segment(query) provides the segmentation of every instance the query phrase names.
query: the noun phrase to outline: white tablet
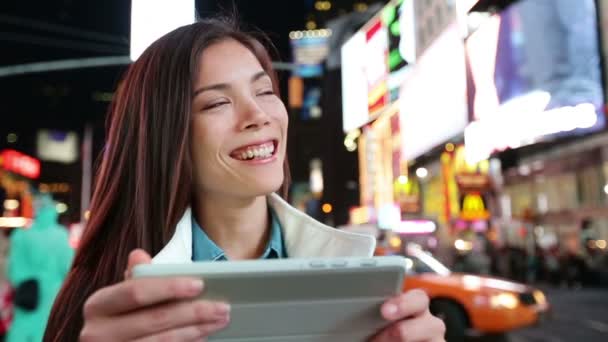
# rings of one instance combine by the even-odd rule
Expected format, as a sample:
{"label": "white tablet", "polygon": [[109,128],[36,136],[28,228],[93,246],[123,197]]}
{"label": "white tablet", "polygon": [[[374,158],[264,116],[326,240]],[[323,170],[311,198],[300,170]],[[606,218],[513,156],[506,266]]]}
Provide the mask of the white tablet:
{"label": "white tablet", "polygon": [[133,271],[134,277],[194,276],[204,278],[205,286],[201,298],[226,301],[231,304],[231,321],[226,329],[212,337],[209,341],[226,341],[339,342],[364,341],[388,323],[381,318],[380,307],[385,300],[402,292],[407,263],[403,257],[395,256],[365,258],[304,259],[198,262],[187,264],[149,264],[136,266]]}

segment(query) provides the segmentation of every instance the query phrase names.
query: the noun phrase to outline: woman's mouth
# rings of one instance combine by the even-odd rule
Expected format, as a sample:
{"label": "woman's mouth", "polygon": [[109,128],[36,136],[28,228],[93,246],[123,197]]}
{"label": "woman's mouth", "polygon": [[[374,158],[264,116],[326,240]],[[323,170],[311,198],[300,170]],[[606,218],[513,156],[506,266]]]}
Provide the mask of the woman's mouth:
{"label": "woman's mouth", "polygon": [[264,160],[272,158],[275,154],[276,148],[279,142],[275,140],[266,141],[266,142],[249,145],[239,148],[230,153],[230,156],[235,159],[242,161]]}

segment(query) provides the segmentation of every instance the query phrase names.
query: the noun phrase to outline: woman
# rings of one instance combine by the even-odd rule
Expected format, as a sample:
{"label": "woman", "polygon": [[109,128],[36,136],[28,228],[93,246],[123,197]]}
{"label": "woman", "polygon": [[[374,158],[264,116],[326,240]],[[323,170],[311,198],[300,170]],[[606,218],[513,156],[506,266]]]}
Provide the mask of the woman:
{"label": "woman", "polygon": [[[196,297],[204,286],[200,280],[183,278],[159,279],[129,279],[130,270],[134,265],[151,262],[174,263],[208,260],[325,256],[370,256],[375,242],[368,237],[346,233],[324,226],[292,208],[273,192],[286,187],[286,165],[287,112],[277,93],[278,86],[268,53],[259,41],[239,31],[228,21],[207,20],[174,30],[155,42],[128,70],[116,93],[110,109],[107,144],[97,178],[88,226],[67,281],[56,301],[44,341],[71,341],[80,338],[86,341],[113,341],[200,340],[222,329],[231,320],[229,303],[179,300]],[[377,341],[434,341],[443,339],[443,324],[429,313],[427,297],[419,291],[390,299],[381,310],[385,318],[394,323],[377,335]]]}

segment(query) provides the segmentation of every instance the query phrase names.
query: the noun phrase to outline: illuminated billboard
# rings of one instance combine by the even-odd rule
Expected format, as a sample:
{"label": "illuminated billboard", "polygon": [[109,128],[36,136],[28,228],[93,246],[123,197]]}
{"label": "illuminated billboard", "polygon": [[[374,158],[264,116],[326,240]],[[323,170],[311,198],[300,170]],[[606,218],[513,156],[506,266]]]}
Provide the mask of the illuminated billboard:
{"label": "illuminated billboard", "polygon": [[486,158],[493,152],[566,136],[584,134],[604,128],[603,97],[595,4],[594,0],[523,0],[512,5],[500,13],[487,18],[466,41],[467,62],[470,69],[469,100],[474,120],[466,129],[465,138],[470,161]]}
{"label": "illuminated billboard", "polygon": [[411,69],[405,79],[400,91],[399,103],[402,155],[405,160],[412,160],[427,152],[437,146],[463,133],[468,121],[468,113],[466,87],[466,77],[464,47],[457,23],[455,20],[443,31],[417,60],[416,64]]}
{"label": "illuminated billboard", "polygon": [[130,58],[134,61],[142,54],[145,49],[160,37],[182,26],[195,23],[195,5],[194,0],[131,0],[131,26],[130,49]]}
{"label": "illuminated billboard", "polygon": [[417,51],[417,42],[413,9],[413,1],[394,0],[390,2],[347,41],[341,48],[343,123],[343,130],[347,132],[363,126],[376,118],[388,109],[389,105],[397,99],[399,88],[408,65],[415,60]]}

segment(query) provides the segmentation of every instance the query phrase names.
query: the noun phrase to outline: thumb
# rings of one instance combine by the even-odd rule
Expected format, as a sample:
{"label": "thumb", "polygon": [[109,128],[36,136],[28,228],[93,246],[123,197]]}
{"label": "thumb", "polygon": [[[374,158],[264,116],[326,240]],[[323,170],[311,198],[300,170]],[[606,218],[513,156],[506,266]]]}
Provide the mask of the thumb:
{"label": "thumb", "polygon": [[132,270],[136,265],[143,264],[150,264],[152,259],[148,253],[141,249],[134,249],[129,255],[127,268],[125,271],[125,279],[130,278],[131,276]]}

